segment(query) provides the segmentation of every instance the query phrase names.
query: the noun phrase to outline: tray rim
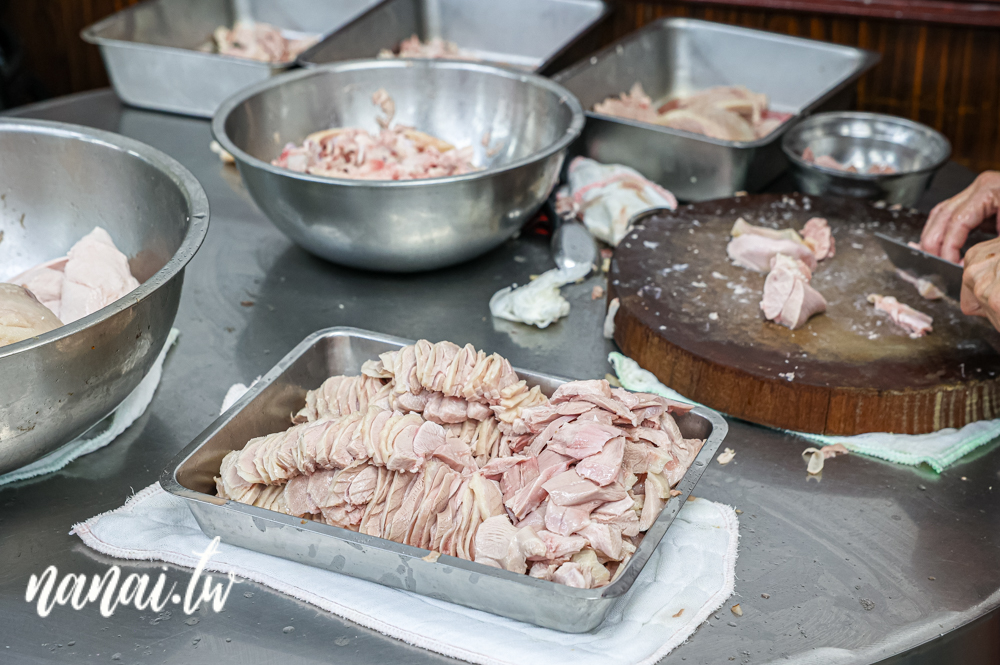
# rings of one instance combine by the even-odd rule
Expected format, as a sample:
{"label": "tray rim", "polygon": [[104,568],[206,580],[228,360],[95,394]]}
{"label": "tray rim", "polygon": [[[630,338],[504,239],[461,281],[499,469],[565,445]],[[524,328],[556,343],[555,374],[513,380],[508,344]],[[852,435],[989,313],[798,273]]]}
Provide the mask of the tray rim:
{"label": "tray rim", "polygon": [[[145,0],[125,8],[83,28],[80,33],[81,39],[100,48],[118,48],[175,54],[183,53],[210,63],[214,61],[245,65],[249,68],[263,71],[267,70],[273,74],[285,71],[298,65],[298,56],[294,59],[282,63],[262,62],[234,56],[170,45],[152,44],[148,42],[117,39],[103,36],[100,32],[131,14],[143,11],[156,4],[164,4],[168,0]],[[361,14],[349,19],[346,23],[323,32],[318,33],[318,41],[312,48],[340,29],[356,20]],[[378,0],[372,7],[363,10],[363,14],[391,0]]]}
{"label": "tray rim", "polygon": [[751,141],[731,141],[713,138],[704,135],[598,113],[586,108],[584,112],[589,121],[599,121],[618,124],[639,129],[696,140],[726,148],[745,149],[761,148],[781,139],[792,127],[811,115],[812,111],[843,90],[881,61],[881,54],[875,51],[750,28],[685,17],[666,17],[650,23],[622,37],[552,76],[553,80],[566,87],[566,81],[614,54],[618,48],[636,41],[647,34],[661,30],[671,25],[693,25],[710,28],[721,33],[740,34],[762,34],[778,40],[798,44],[808,44],[813,47],[820,46],[832,51],[850,51],[860,55],[860,62],[851,74],[841,78],[831,87],[813,99],[770,134]]}
{"label": "tray rim", "polygon": [[[359,338],[403,346],[414,342],[407,339],[348,326],[336,326],[313,332],[293,348],[253,385],[249,390],[173,457],[160,475],[159,483],[164,490],[186,501],[190,510],[195,511],[194,504],[207,509],[221,509],[275,522],[300,530],[414,558],[422,558],[429,554],[428,550],[326,524],[249,505],[188,489],[176,479],[177,471],[262,392],[276,380],[300,357],[324,339],[334,337]],[[713,426],[705,443],[677,486],[691,484],[679,496],[668,499],[663,509],[648,531],[662,531],[653,543],[647,534],[617,580],[605,586],[593,589],[580,589],[507,571],[442,553],[436,563],[534,588],[536,591],[590,601],[618,598],[628,591],[660,543],[667,530],[691,494],[728,432],[728,424],[719,412],[698,405],[691,411]],[[553,375],[514,368],[515,372],[535,377],[563,382],[571,380]]]}
{"label": "tray rim", "polygon": [[[531,73],[538,74],[545,72],[548,67],[595,28],[598,24],[609,16],[611,12],[607,0],[575,0],[582,4],[595,4],[600,6],[600,10],[590,21],[563,43],[536,66],[527,71]],[[301,67],[307,69],[359,58],[322,62],[315,61],[308,58],[328,40],[335,38],[339,32],[364,20],[368,19],[369,15],[379,9],[384,5],[398,0],[382,0],[348,22],[320,38],[318,42],[298,55],[294,63]],[[467,61],[471,62],[484,62],[516,71],[525,71],[524,69],[494,61]],[[429,58],[395,58],[402,60],[426,60]],[[544,2],[548,0],[536,0],[536,2]],[[423,2],[427,0],[417,0]]]}

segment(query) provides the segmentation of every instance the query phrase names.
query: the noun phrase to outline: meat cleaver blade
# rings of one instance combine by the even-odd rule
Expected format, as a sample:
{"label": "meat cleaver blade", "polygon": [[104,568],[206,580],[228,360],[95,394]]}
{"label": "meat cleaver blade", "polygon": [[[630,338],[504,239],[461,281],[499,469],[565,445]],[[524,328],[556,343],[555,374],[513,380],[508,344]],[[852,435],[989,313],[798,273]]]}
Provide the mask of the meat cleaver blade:
{"label": "meat cleaver blade", "polygon": [[894,266],[911,273],[918,277],[933,278],[943,286],[944,290],[948,296],[957,300],[960,299],[962,283],[963,267],[897,240],[876,232],[875,235]]}

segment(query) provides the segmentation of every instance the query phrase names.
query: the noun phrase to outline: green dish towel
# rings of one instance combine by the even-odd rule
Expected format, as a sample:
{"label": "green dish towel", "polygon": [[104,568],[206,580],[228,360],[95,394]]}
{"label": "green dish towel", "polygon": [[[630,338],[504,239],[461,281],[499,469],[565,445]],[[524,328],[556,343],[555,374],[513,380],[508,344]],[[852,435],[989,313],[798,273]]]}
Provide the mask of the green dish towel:
{"label": "green dish towel", "polygon": [[[974,422],[960,429],[948,428],[933,433],[920,435],[909,435],[885,433],[871,433],[853,436],[830,436],[788,431],[792,434],[822,445],[841,444],[852,452],[873,456],[900,464],[916,466],[925,463],[939,473],[970,452],[1000,436],[1000,419]],[[652,393],[668,398],[692,404],[697,404],[664,385],[650,372],[641,368],[636,362],[620,353],[612,352],[607,356],[622,386],[628,390]]]}

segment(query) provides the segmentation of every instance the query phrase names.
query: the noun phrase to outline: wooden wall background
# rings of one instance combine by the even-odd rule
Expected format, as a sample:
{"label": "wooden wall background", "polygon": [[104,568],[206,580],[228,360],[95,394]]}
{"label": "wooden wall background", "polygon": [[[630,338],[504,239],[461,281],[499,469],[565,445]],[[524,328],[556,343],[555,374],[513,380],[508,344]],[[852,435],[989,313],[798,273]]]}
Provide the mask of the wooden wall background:
{"label": "wooden wall background", "polygon": [[[602,33],[608,42],[664,16],[688,16],[867,48],[882,53],[882,62],[857,85],[858,108],[912,118],[940,130],[952,141],[955,160],[975,170],[1000,169],[1000,27],[981,27],[987,23],[1000,24],[1000,4],[980,5],[976,9],[998,10],[987,19],[973,11],[953,12],[946,2],[932,3],[943,20],[935,21],[850,16],[852,9],[830,10],[838,13],[809,13],[809,0],[799,0],[796,10],[737,5],[774,5],[788,0],[732,0],[732,4],[707,4],[699,0],[610,0],[617,11]],[[97,49],[79,39],[80,29],[139,0],[0,0],[0,22],[23,46],[23,68],[33,84],[22,86],[15,104],[106,86],[108,81]],[[907,16],[888,9],[881,14]],[[903,5],[919,6],[921,0],[912,0]],[[960,25],[972,21],[979,25]]]}

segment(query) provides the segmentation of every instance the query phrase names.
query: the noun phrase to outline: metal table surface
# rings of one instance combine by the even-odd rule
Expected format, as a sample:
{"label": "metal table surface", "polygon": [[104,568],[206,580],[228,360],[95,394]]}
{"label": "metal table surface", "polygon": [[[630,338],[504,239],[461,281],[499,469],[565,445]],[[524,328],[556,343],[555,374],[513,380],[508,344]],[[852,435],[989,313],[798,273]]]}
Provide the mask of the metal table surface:
{"label": "metal table surface", "polygon": [[[496,289],[552,267],[546,244],[539,237],[514,240],[485,256],[455,268],[419,275],[385,275],[341,268],[312,257],[281,235],[254,206],[235,172],[209,151],[210,131],[206,121],[124,108],[110,91],[98,91],[18,110],[21,115],[83,124],[119,132],[145,142],[177,158],[203,183],[211,203],[211,227],[204,246],[189,266],[176,325],[182,336],[167,360],[159,391],[145,415],[110,445],[51,475],[0,489],[0,662],[243,663],[440,663],[448,660],[370,631],[250,582],[234,588],[222,613],[202,610],[192,618],[124,608],[105,620],[93,604],[79,611],[59,606],[44,620],[24,601],[28,578],[53,564],[61,573],[102,573],[115,564],[156,577],[161,566],[120,561],[94,554],[67,532],[74,523],[121,505],[133,492],[155,481],[168,460],[214,419],[229,385],[258,377],[308,333],[332,325],[349,325],[411,338],[446,339],[498,352],[517,365],[576,378],[603,377],[611,344],[600,336],[603,302],[589,300],[592,281],[565,289],[573,307],[570,317],[542,331],[490,318],[486,301]],[[692,663],[752,663],[995,662],[1000,656],[1000,510],[1000,451],[995,441],[940,475],[852,454],[829,462],[822,478],[808,478],[800,454],[806,442],[735,420],[726,444],[738,452],[729,466],[711,465],[695,493],[742,509],[735,597],[665,661]],[[940,175],[930,200],[954,193],[972,179],[969,171],[951,164]],[[167,576],[186,585],[187,570],[168,566]],[[732,616],[727,606],[740,602],[744,616]]]}

